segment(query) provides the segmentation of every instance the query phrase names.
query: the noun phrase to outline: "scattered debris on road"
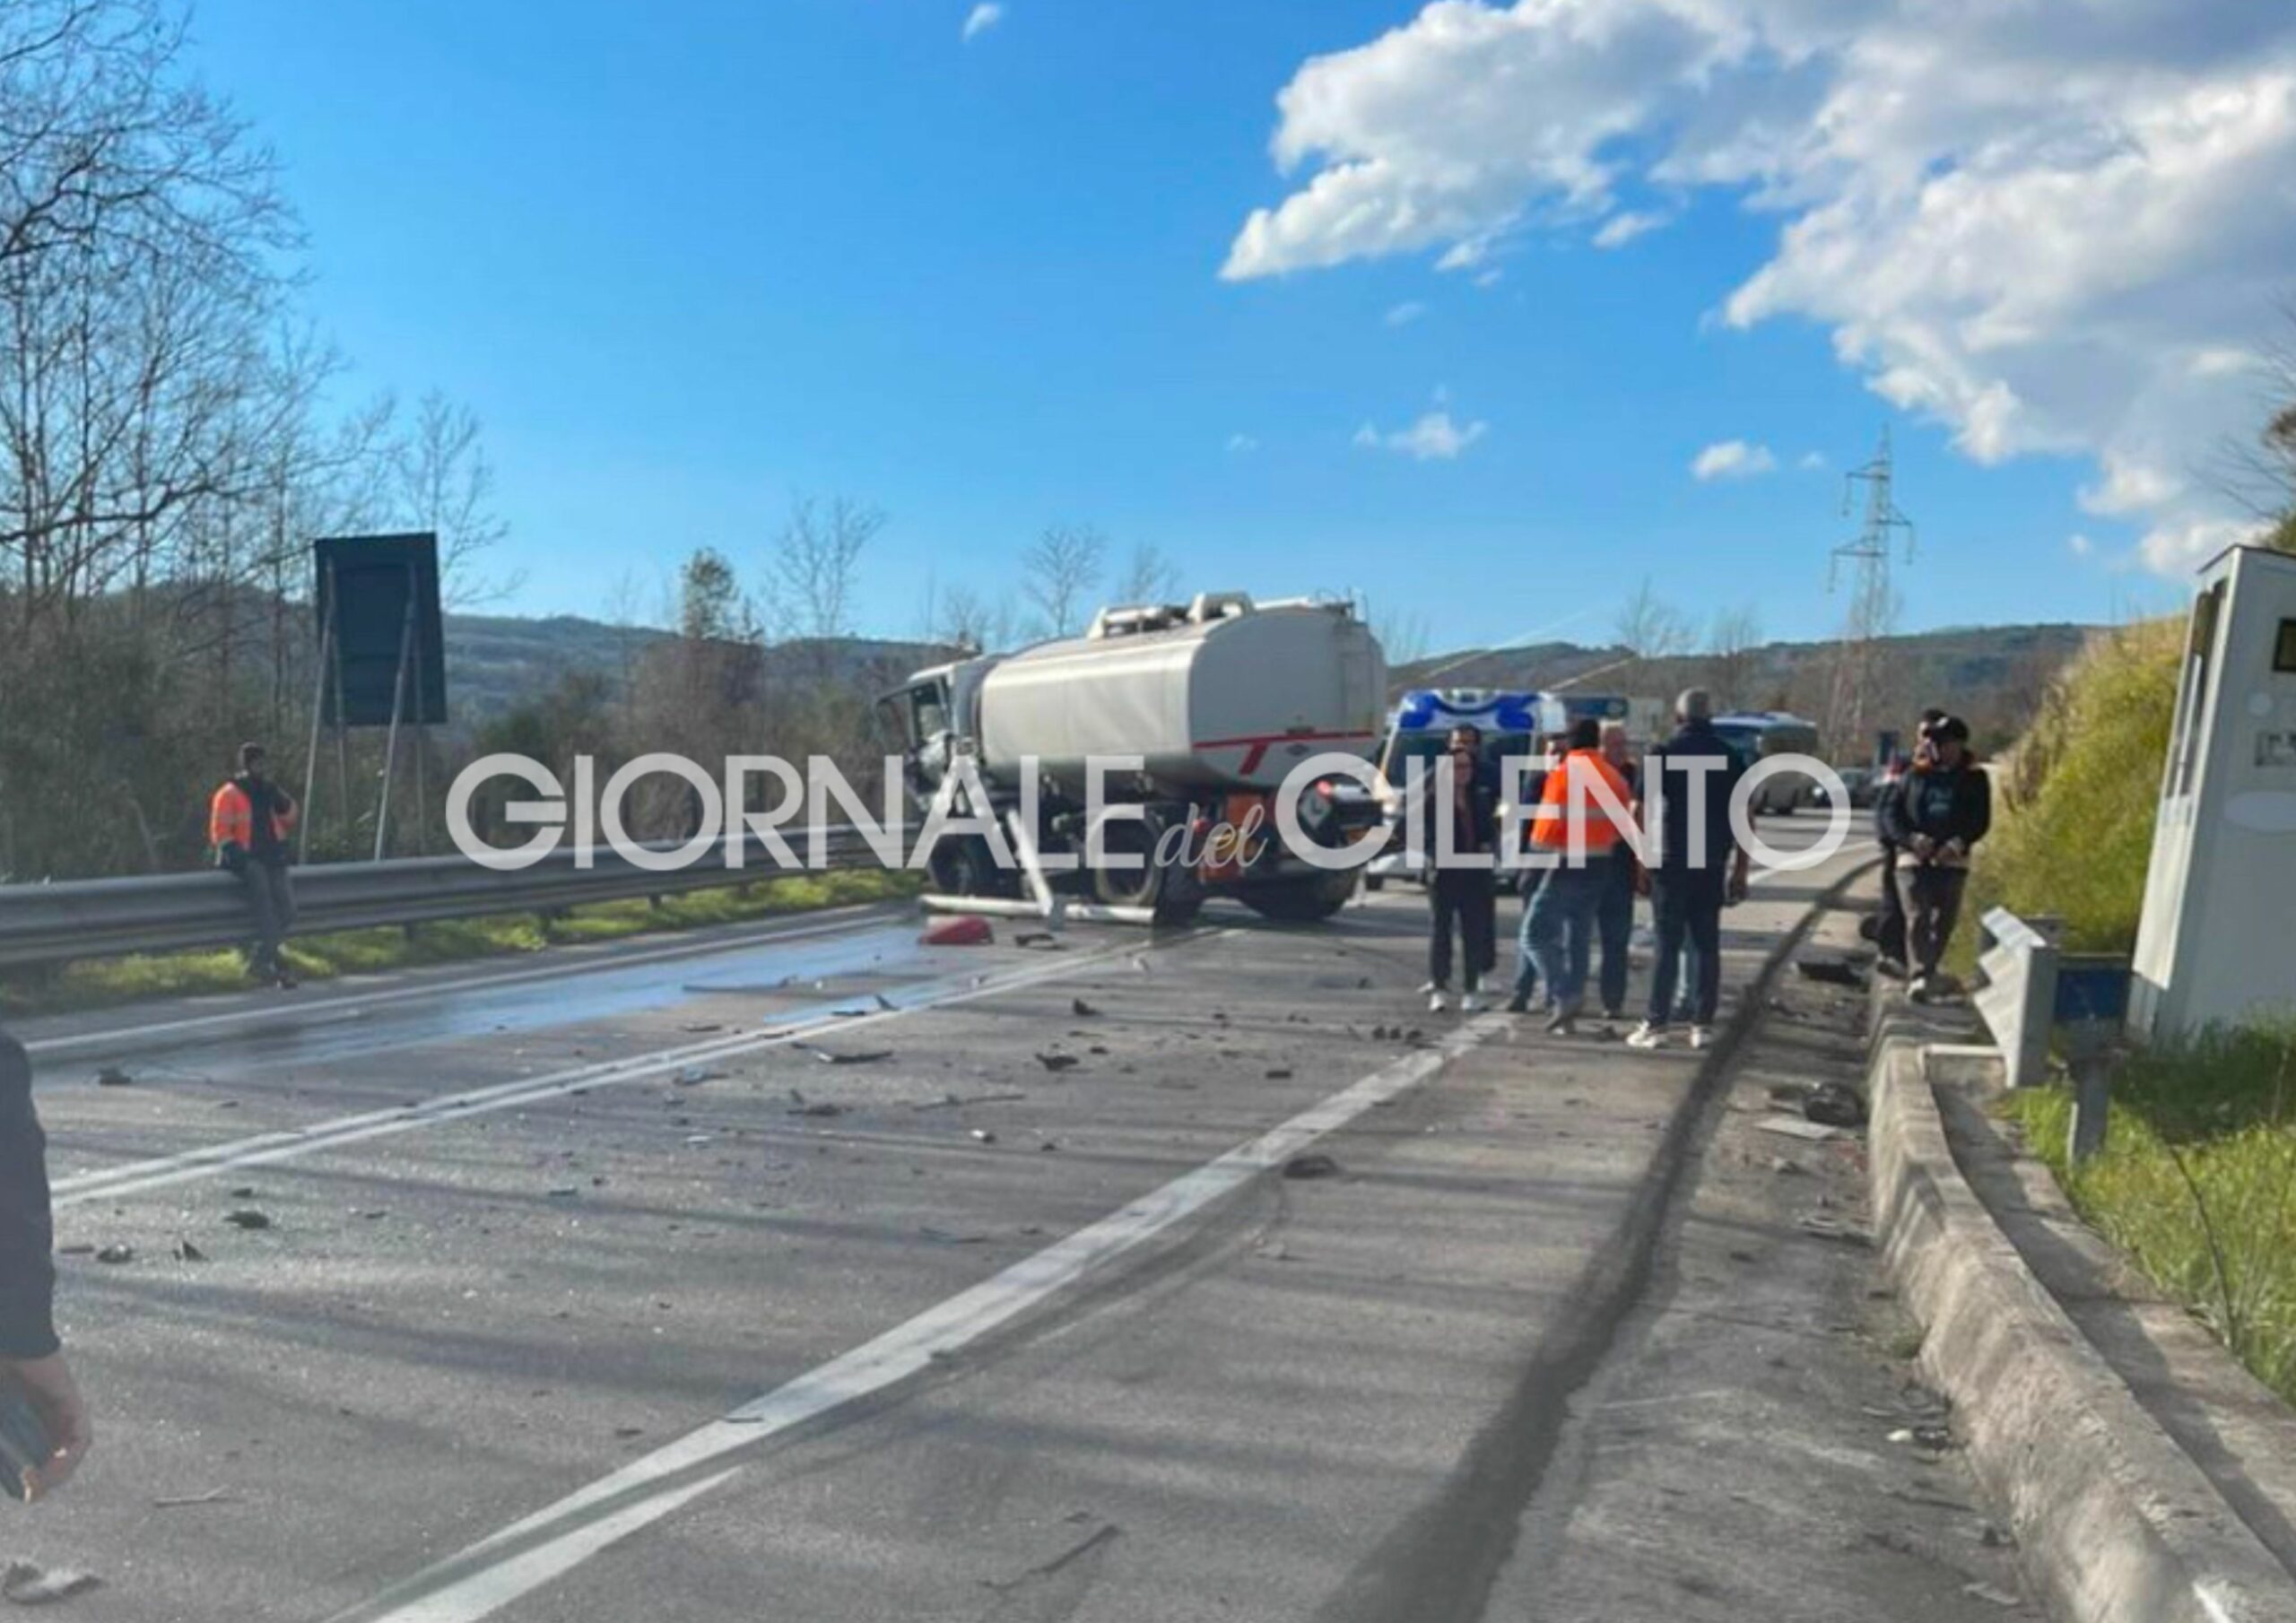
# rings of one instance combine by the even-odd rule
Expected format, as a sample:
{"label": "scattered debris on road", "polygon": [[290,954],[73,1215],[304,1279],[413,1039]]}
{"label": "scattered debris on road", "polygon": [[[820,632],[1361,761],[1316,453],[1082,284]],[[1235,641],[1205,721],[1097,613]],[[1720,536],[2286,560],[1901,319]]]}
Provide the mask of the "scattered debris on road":
{"label": "scattered debris on road", "polygon": [[135,1079],[130,1072],[120,1067],[107,1065],[98,1070],[94,1080],[97,1086],[109,1088],[133,1086]]}
{"label": "scattered debris on road", "polygon": [[267,1213],[257,1208],[239,1208],[227,1212],[223,1220],[228,1224],[245,1231],[265,1230],[273,1227],[273,1220]]}
{"label": "scattered debris on road", "polygon": [[1073,1068],[1081,1063],[1076,1055],[1056,1052],[1039,1052],[1033,1056],[1048,1072],[1058,1073]]}
{"label": "scattered debris on road", "polygon": [[1285,1163],[1282,1175],[1287,1179],[1302,1180],[1325,1178],[1338,1176],[1341,1171],[1339,1164],[1329,1155],[1318,1152],[1311,1152],[1295,1156]]}
{"label": "scattered debris on road", "polygon": [[178,1238],[174,1246],[174,1254],[177,1260],[187,1263],[200,1263],[207,1260],[206,1254],[187,1238]]}
{"label": "scattered debris on road", "polygon": [[1866,1103],[1855,1089],[1841,1081],[1828,1080],[1809,1089],[1802,1103],[1803,1115],[1809,1122],[1834,1127],[1853,1128],[1863,1125],[1866,1118]]}
{"label": "scattered debris on road", "polygon": [[119,1265],[135,1262],[137,1254],[134,1246],[122,1243],[112,1243],[103,1246],[94,1253],[94,1260],[100,1264]]}
{"label": "scattered debris on road", "polygon": [[674,1078],[674,1085],[682,1088],[694,1087],[714,1081],[722,1079],[725,1073],[700,1066],[693,1066],[680,1070]]}
{"label": "scattered debris on road", "polygon": [[1843,1130],[1796,1116],[1779,1115],[1767,1117],[1756,1124],[1758,1131],[1813,1142],[1831,1141],[1848,1136]]}
{"label": "scattered debris on road", "polygon": [[927,946],[969,946],[991,944],[994,941],[994,930],[988,920],[979,916],[957,916],[936,922],[925,930],[918,938],[920,944]]}
{"label": "scattered debris on road", "polygon": [[1845,958],[1831,956],[1800,958],[1796,962],[1796,972],[1805,979],[1828,985],[1834,985],[1863,989],[1866,981],[1858,966]]}
{"label": "scattered debris on road", "polygon": [[836,1065],[860,1064],[880,1062],[892,1056],[892,1051],[888,1049],[837,1051],[822,1048],[810,1044],[793,1045],[810,1055],[822,1063]]}
{"label": "scattered debris on road", "polygon": [[29,1561],[9,1561],[0,1574],[0,1597],[12,1605],[31,1607],[65,1601],[99,1587],[101,1581],[91,1574],[67,1568],[47,1569]]}
{"label": "scattered debris on road", "polygon": [[1018,1090],[981,1095],[966,1097],[951,1092],[937,1099],[912,1102],[908,1107],[913,1111],[925,1111],[986,1104],[1023,1101],[1030,1096]]}
{"label": "scattered debris on road", "polygon": [[998,1135],[992,1131],[985,1129],[972,1129],[969,1136],[978,1142],[987,1145],[992,1145],[998,1142]]}
{"label": "scattered debris on road", "polygon": [[1072,1013],[1078,1018],[1091,1018],[1097,1017],[1100,1011],[1081,996],[1072,999]]}

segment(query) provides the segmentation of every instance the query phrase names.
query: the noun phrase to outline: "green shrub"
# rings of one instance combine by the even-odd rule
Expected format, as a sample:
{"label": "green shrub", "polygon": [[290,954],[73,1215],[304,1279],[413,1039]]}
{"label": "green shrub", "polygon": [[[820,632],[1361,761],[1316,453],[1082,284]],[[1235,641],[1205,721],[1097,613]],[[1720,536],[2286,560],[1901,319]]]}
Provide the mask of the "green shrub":
{"label": "green shrub", "polygon": [[2021,915],[2055,914],[2066,920],[2066,945],[2082,950],[2129,950],[2135,943],[2179,679],[2184,629],[2181,620],[2148,621],[2100,637],[2051,683],[2030,732],[2000,764],[1996,776],[1996,822],[1972,878],[1975,911],[2003,904]]}
{"label": "green shrub", "polygon": [[2296,1403],[2296,1030],[2216,1032],[2187,1046],[2137,1051],[2114,1078],[2108,1137],[2100,1152],[2077,1170],[2067,1165],[2065,1144],[2071,1102],[2063,1089],[2033,1089],[2011,1096],[2005,1104],[2083,1217],[2127,1254],[2160,1288],[2190,1306],[2257,1376]]}

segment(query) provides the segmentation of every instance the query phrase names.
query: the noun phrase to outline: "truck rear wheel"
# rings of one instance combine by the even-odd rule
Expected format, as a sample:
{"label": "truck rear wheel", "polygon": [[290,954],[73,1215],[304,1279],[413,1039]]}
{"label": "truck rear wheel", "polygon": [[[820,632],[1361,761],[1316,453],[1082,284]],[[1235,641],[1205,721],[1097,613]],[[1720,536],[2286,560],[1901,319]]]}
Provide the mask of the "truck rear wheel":
{"label": "truck rear wheel", "polygon": [[1147,908],[1158,925],[1181,925],[1195,919],[1204,900],[1204,888],[1196,872],[1178,861],[1157,861],[1166,820],[1152,812],[1147,818],[1112,820],[1104,830],[1105,847],[1109,856],[1136,858],[1138,866],[1093,868],[1087,876],[1092,899],[1105,906]]}
{"label": "truck rear wheel", "polygon": [[1238,892],[1239,898],[1265,917],[1284,923],[1318,923],[1338,913],[1354,893],[1359,875],[1354,869],[1283,880],[1245,887]]}

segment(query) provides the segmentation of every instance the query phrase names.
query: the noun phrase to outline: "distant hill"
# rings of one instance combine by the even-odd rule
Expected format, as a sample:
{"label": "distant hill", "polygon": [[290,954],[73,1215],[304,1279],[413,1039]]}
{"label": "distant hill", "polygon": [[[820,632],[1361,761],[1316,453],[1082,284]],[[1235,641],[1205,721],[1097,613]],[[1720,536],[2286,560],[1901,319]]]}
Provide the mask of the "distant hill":
{"label": "distant hill", "polygon": [[[457,725],[480,725],[520,704],[539,699],[569,673],[602,675],[618,693],[647,648],[670,639],[673,634],[655,628],[615,626],[574,616],[526,619],[448,613],[443,623],[450,702]],[[764,680],[814,681],[874,687],[889,685],[911,670],[948,657],[946,651],[932,645],[896,639],[851,638],[822,642],[798,640],[775,645],[766,655]]]}
{"label": "distant hill", "polygon": [[[1834,644],[1771,641],[1728,662],[1698,655],[1639,661],[1625,649],[1556,642],[1492,651],[1465,649],[1401,664],[1390,672],[1393,690],[1422,686],[1548,689],[1569,683],[1587,691],[1669,699],[1683,687],[1702,683],[1735,707],[1786,709],[1822,721],[1829,706]],[[1950,629],[1886,639],[1883,655],[1882,701],[1891,714],[1909,716],[1932,702],[1966,715],[1984,748],[1996,749],[2022,731],[2048,678],[2083,647],[2097,629],[2067,623]],[[545,693],[567,673],[599,673],[619,689],[646,648],[672,635],[653,628],[618,627],[570,615],[534,619],[449,614],[445,626],[450,696],[458,724],[474,726]],[[766,681],[823,681],[874,690],[950,655],[945,648],[910,640],[857,638],[776,645],[766,655]]]}
{"label": "distant hill", "polygon": [[[1410,662],[1390,671],[1395,690],[1424,686],[1547,690],[1568,684],[1589,692],[1669,699],[1686,686],[1706,685],[1732,707],[1787,710],[1822,722],[1830,707],[1837,647],[1834,643],[1770,642],[1726,661],[1706,654],[1641,661],[1622,647],[1589,648],[1562,642],[1487,652],[1465,650]],[[1946,629],[1889,638],[1882,645],[1878,699],[1889,716],[1909,719],[1926,705],[1936,704],[1969,718],[1980,748],[1997,750],[2023,730],[2048,680],[2100,629],[2069,623]]]}

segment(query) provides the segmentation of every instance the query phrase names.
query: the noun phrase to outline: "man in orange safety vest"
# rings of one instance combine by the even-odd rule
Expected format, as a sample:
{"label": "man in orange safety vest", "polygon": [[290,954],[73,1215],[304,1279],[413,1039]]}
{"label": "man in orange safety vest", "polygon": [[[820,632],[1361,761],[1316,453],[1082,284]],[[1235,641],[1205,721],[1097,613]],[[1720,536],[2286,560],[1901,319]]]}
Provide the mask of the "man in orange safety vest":
{"label": "man in orange safety vest", "polygon": [[211,801],[208,837],[215,864],[239,876],[247,898],[253,933],[247,955],[249,977],[291,989],[295,983],[280,953],[297,913],[290,876],[288,838],[295,825],[299,808],[291,794],[265,777],[266,751],[252,742],[239,750],[240,771],[218,787]]}

